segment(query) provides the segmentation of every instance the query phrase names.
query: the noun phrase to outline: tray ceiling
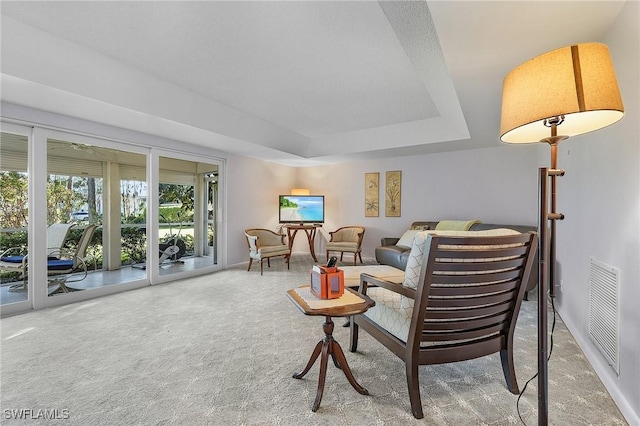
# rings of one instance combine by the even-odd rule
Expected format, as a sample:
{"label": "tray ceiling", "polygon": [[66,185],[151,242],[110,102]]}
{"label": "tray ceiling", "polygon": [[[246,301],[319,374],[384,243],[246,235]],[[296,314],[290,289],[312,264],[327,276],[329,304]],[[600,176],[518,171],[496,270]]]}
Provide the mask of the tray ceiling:
{"label": "tray ceiling", "polygon": [[[502,76],[522,61],[550,49],[582,39],[599,40],[611,26],[623,2],[554,2],[554,15],[540,2],[427,2],[423,1],[357,2],[316,1],[308,2],[133,2],[20,2],[2,1],[2,100],[201,145],[224,151],[295,165],[308,165],[394,155],[404,155],[498,145],[499,108]],[[541,31],[536,16],[544,17],[551,31]]]}

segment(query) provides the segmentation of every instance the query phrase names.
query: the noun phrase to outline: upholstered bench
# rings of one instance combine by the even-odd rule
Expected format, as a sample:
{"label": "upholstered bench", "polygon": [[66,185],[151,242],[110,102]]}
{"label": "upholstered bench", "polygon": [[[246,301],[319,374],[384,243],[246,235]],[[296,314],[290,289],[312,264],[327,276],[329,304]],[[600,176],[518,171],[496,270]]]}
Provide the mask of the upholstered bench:
{"label": "upholstered bench", "polygon": [[344,283],[345,287],[358,287],[360,283],[360,274],[365,273],[373,276],[377,278],[397,283],[402,283],[404,279],[404,271],[388,265],[363,265],[361,266],[341,266],[340,269],[344,271]]}
{"label": "upholstered bench", "polygon": [[[404,280],[404,271],[388,265],[363,265],[359,266],[342,266],[338,269],[344,270],[344,283],[345,287],[359,288],[360,282],[360,277],[361,273],[365,273],[380,279],[386,280],[395,283],[402,284]],[[350,319],[349,318],[343,326],[347,328],[350,324]]]}

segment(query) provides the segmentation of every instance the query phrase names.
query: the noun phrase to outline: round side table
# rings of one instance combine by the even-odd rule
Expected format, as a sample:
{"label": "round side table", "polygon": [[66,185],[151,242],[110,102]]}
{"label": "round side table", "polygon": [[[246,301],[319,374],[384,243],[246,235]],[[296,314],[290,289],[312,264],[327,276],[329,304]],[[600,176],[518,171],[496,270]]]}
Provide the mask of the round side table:
{"label": "round side table", "polygon": [[316,397],[311,410],[315,413],[321,404],[325,382],[329,355],[331,357],[335,366],[343,371],[348,381],[357,392],[364,395],[369,395],[368,391],[357,382],[350,369],[341,346],[332,336],[334,325],[331,317],[347,317],[363,313],[376,304],[368,296],[360,294],[350,288],[345,288],[345,294],[337,299],[321,300],[310,293],[309,286],[304,286],[289,290],[287,294],[291,301],[306,315],[324,316],[323,328],[324,336],[316,345],[307,364],[303,370],[294,374],[293,378],[300,379],[304,377],[320,355],[320,369]]}

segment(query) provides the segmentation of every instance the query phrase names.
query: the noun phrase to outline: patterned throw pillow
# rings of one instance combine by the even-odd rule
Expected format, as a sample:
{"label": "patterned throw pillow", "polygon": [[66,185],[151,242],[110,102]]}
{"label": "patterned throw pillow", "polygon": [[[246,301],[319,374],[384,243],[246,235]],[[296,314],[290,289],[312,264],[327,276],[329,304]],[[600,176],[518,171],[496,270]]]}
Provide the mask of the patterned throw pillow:
{"label": "patterned throw pillow", "polygon": [[[369,289],[368,295],[376,301],[376,305],[363,314],[403,341],[407,341],[414,304],[414,300],[382,288],[373,287]],[[420,272],[426,249],[427,235],[434,234],[448,236],[508,235],[518,234],[518,232],[510,229],[494,229],[483,231],[440,231],[430,230],[418,232],[414,237],[405,272],[405,278],[402,285],[416,290],[420,280]],[[479,250],[483,246],[477,246]]]}
{"label": "patterned throw pillow", "polygon": [[413,240],[405,271],[405,278],[403,284],[403,286],[414,289],[418,287],[420,271],[424,254],[425,253],[427,236],[430,233],[427,231],[421,231],[416,234]]}
{"label": "patterned throw pillow", "polygon": [[[434,234],[444,236],[489,236],[512,235],[519,234],[519,232],[512,229],[504,228],[493,229],[481,231],[441,231],[431,230],[418,232],[414,237],[405,272],[405,278],[403,285],[409,288],[416,289],[420,280],[419,276],[424,254],[426,249],[427,235]],[[475,249],[483,249],[484,247],[476,245]],[[481,259],[475,259],[475,261],[481,261]],[[468,248],[474,246],[467,246]]]}
{"label": "patterned throw pillow", "polygon": [[396,246],[412,247],[412,245],[415,235],[421,231],[415,230],[408,230],[404,232],[404,233],[401,237],[396,244]]}
{"label": "patterned throw pillow", "polygon": [[429,230],[430,228],[431,227],[427,224],[423,224],[425,225],[412,225],[411,230],[415,230],[422,231]]}

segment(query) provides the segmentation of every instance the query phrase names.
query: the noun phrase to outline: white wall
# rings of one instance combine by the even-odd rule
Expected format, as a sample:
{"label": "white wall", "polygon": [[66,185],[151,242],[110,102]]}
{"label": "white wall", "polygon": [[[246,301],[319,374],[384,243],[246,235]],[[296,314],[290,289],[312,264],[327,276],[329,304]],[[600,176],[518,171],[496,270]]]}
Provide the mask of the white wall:
{"label": "white wall", "polygon": [[228,156],[227,161],[227,209],[224,215],[227,227],[227,262],[229,266],[248,261],[247,243],[243,231],[248,228],[266,228],[276,231],[278,224],[278,194],[288,194],[296,181],[297,169],[295,168],[237,156]]}
{"label": "white wall", "polygon": [[[494,148],[355,162],[341,165],[323,166],[301,169],[301,181],[315,193],[324,194],[326,198],[326,220],[324,229],[330,231],[344,225],[362,225],[366,227],[363,249],[363,256],[373,257],[375,247],[379,245],[381,237],[400,237],[413,221],[452,219],[480,219],[483,223],[537,225],[537,181],[538,153],[536,145],[521,146],[504,145]],[[401,217],[385,217],[384,189],[385,171],[402,170],[402,188]],[[380,213],[378,218],[364,217],[364,175],[368,172],[380,172]]]}
{"label": "white wall", "polygon": [[[625,108],[625,116],[621,121],[607,128],[562,142],[559,148],[558,166],[566,170],[566,175],[558,180],[558,210],[566,215],[566,219],[557,224],[557,259],[562,286],[557,297],[558,310],[574,336],[630,423],[635,425],[640,424],[640,311],[637,306],[640,300],[640,116],[639,62],[640,36],[638,27],[639,1],[628,1],[608,35],[602,40],[610,48]],[[620,297],[620,377],[616,375],[590,340],[588,333],[589,309],[589,256],[621,269]]]}

